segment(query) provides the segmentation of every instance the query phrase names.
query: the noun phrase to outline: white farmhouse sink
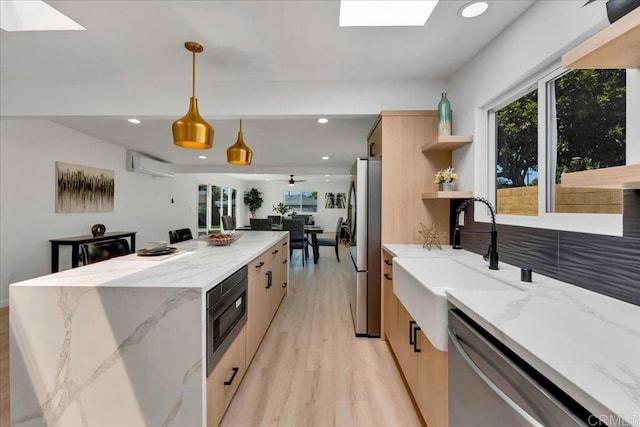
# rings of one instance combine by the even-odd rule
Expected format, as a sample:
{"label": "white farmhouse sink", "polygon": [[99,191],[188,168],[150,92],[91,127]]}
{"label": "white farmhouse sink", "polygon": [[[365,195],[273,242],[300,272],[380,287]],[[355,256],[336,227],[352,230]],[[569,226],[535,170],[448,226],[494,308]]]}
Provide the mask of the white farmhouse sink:
{"label": "white farmhouse sink", "polygon": [[443,351],[447,351],[447,298],[445,292],[451,289],[475,289],[479,290],[504,289],[508,287],[512,289],[518,289],[501,280],[491,277],[488,268],[486,274],[472,269],[449,258],[404,258],[396,257],[393,261],[393,276],[394,292],[418,325],[436,348]]}

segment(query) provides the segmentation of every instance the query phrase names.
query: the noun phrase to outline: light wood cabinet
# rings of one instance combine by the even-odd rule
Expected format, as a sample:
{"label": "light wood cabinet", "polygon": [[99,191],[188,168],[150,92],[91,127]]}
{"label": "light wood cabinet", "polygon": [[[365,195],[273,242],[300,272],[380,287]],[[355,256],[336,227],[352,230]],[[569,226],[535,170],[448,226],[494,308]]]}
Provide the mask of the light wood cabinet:
{"label": "light wood cabinet", "polygon": [[447,352],[436,349],[422,331],[417,331],[417,346],[420,350],[417,359],[417,373],[418,371],[416,398],[421,414],[429,427],[444,427],[448,426],[448,365]]}
{"label": "light wood cabinet", "polygon": [[403,375],[423,418],[429,427],[446,427],[448,423],[448,365],[447,352],[441,351],[435,348],[413,320],[411,316],[393,292],[392,257],[389,253],[383,250],[383,259],[389,263],[383,262],[383,268],[390,279],[383,282],[384,312],[385,333]]}
{"label": "light wood cabinet", "polygon": [[251,361],[259,346],[288,289],[288,237],[285,237],[262,254],[249,263],[248,292],[249,296],[247,328],[247,359]]}
{"label": "light wood cabinet", "polygon": [[288,290],[288,243],[288,237],[284,237],[248,264],[248,293],[247,322],[207,379],[207,427],[214,427],[219,424],[235,392],[254,356],[278,309],[281,302]]}
{"label": "light wood cabinet", "polygon": [[367,147],[366,152],[369,157],[382,157],[382,126],[379,126],[379,123],[383,117],[379,116],[376,122],[370,132],[367,138]]}
{"label": "light wood cabinet", "polygon": [[381,283],[382,283],[382,321],[384,334],[380,337],[389,341],[392,346],[398,345],[390,341],[396,340],[398,336],[397,329],[397,309],[398,303],[394,293],[393,284],[392,256],[387,252],[383,250],[383,275]]}
{"label": "light wood cabinet", "polygon": [[267,254],[265,252],[249,263],[248,282],[248,302],[247,333],[248,337],[247,342],[247,359],[250,361],[257,350],[268,327],[267,319],[271,310],[270,295],[269,288],[267,287],[269,266]]}
{"label": "light wood cabinet", "polygon": [[417,347],[414,343],[414,339],[416,335],[415,328],[417,327],[414,320],[402,304],[398,302],[398,327],[397,329],[399,337],[398,342],[399,344],[396,352],[396,356],[406,381],[414,396],[417,402],[418,395],[416,394],[418,382],[418,353],[416,351]]}
{"label": "light wood cabinet", "polygon": [[231,401],[245,373],[248,365],[246,351],[247,338],[246,333],[247,327],[245,326],[227,350],[211,373],[207,378],[207,427],[214,427],[218,425],[226,409]]}
{"label": "light wood cabinet", "polygon": [[421,243],[422,239],[418,232],[422,223],[428,226],[435,222],[438,227],[438,232],[448,237],[449,231],[449,200],[438,200],[427,203],[422,201],[421,194],[433,184],[435,172],[451,165],[451,153],[447,151],[431,152],[427,155],[422,153],[422,146],[437,137],[437,111],[382,111],[369,135],[379,135],[381,141],[378,145],[382,159],[381,238],[383,243]]}
{"label": "light wood cabinet", "polygon": [[288,259],[289,255],[288,242],[286,238],[285,241],[281,241],[269,249],[269,268],[272,272],[272,283],[269,289],[271,306],[271,318],[274,316],[279,307],[279,306],[287,291],[288,279]]}

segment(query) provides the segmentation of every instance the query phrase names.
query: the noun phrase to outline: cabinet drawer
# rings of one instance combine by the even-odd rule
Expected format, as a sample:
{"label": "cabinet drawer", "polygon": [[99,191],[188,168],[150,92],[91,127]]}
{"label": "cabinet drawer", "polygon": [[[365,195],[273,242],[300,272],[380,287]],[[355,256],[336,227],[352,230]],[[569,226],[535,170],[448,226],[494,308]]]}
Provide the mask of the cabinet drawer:
{"label": "cabinet drawer", "polygon": [[393,266],[392,262],[393,258],[388,252],[384,251],[383,252],[383,273],[387,273],[391,275],[393,271]]}
{"label": "cabinet drawer", "polygon": [[218,426],[245,373],[247,367],[246,354],[246,328],[245,326],[232,344],[227,350],[212,372],[207,378],[207,427],[213,427]]}

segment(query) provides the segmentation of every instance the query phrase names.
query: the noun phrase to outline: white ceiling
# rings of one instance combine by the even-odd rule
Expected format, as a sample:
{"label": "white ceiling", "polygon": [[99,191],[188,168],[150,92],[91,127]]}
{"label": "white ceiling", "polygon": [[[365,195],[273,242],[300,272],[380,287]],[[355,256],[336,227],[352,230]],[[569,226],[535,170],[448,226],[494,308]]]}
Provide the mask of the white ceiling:
{"label": "white ceiling", "polygon": [[[46,2],[81,24],[87,31],[63,32],[0,32],[1,112],[3,116],[39,116],[99,138],[179,165],[186,171],[239,171],[226,165],[224,150],[236,140],[238,119],[242,116],[245,141],[254,151],[254,165],[241,171],[286,173],[336,171],[346,173],[354,158],[364,154],[365,138],[380,108],[411,107],[403,104],[402,97],[416,97],[416,93],[402,93],[395,89],[412,81],[430,82],[434,92],[446,89],[444,82],[532,4],[533,0],[492,1],[488,13],[472,20],[460,18],[456,13],[466,1],[441,0],[425,27],[360,27],[342,28],[338,27],[339,1],[164,1],[48,1]],[[196,159],[199,153],[172,146],[169,124],[186,112],[190,91],[191,57],[182,45],[187,39],[202,43],[206,50],[197,57],[196,93],[202,114],[215,128],[214,148],[205,161]],[[330,117],[330,123],[322,126],[316,123],[316,110]],[[123,120],[134,114],[144,122],[136,127]],[[430,96],[423,104],[434,108],[438,100]],[[320,161],[322,154],[332,157],[329,161]]]}

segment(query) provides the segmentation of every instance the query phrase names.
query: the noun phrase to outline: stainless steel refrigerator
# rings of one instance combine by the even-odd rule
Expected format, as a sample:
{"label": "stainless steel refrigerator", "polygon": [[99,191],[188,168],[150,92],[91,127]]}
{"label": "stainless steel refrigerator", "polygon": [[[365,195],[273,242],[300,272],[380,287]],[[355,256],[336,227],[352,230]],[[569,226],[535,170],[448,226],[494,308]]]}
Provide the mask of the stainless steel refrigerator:
{"label": "stainless steel refrigerator", "polygon": [[381,158],[362,159],[358,158],[351,169],[351,182],[348,200],[348,227],[350,234],[350,254],[353,265],[349,291],[351,309],[356,336],[375,337],[380,337],[381,319],[380,307],[381,293],[381,286],[380,282],[381,266]]}

